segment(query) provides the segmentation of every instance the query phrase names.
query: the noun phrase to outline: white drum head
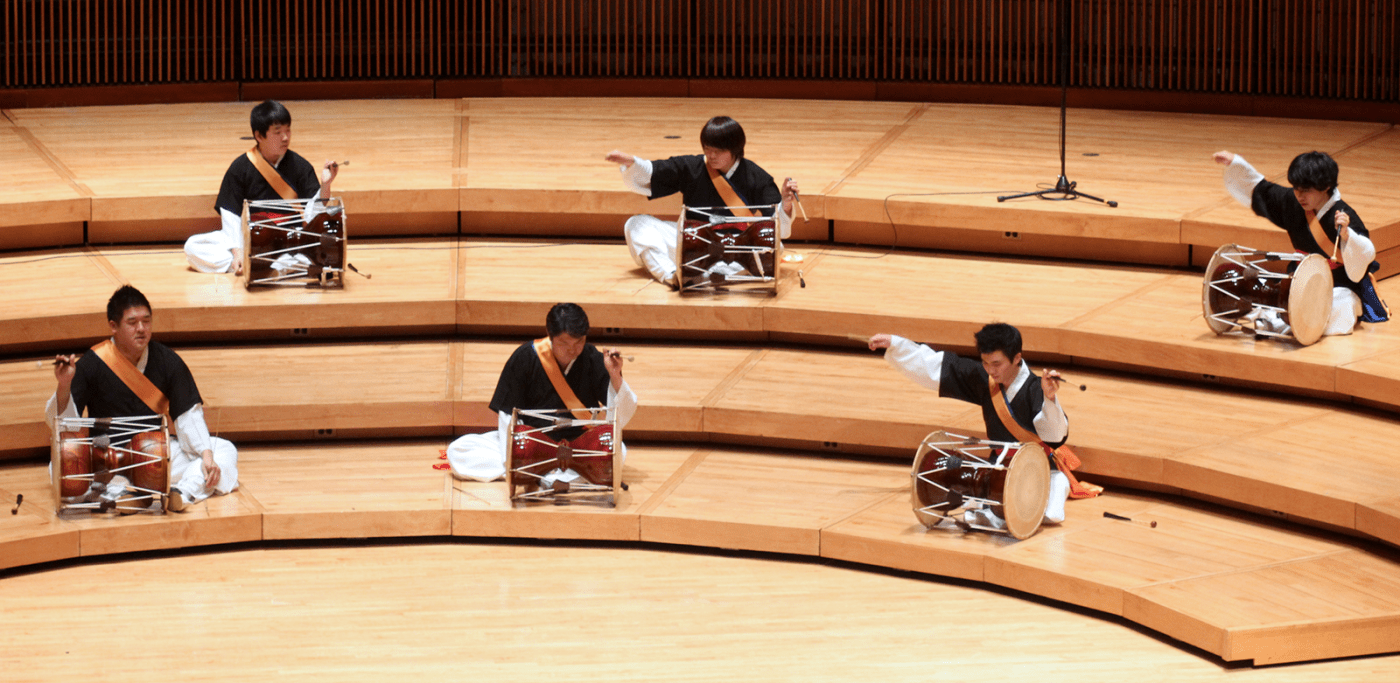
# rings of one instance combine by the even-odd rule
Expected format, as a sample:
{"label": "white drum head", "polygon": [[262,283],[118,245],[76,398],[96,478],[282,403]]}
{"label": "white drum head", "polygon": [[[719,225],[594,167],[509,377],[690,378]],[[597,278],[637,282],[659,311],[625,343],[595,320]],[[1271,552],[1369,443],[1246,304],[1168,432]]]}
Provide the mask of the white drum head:
{"label": "white drum head", "polygon": [[1323,335],[1331,312],[1333,281],[1331,270],[1327,258],[1317,254],[1310,254],[1302,260],[1293,275],[1287,305],[1290,326],[1295,339],[1304,346],[1316,343]]}
{"label": "white drum head", "polygon": [[1229,262],[1223,254],[1242,251],[1240,247],[1234,244],[1226,244],[1217,249],[1206,266],[1202,288],[1202,299],[1203,313],[1207,324],[1214,333],[1222,334],[1235,328],[1237,326],[1212,318],[1213,311],[1210,306],[1211,282],[1213,275],[1220,266]]}
{"label": "white drum head", "polygon": [[1028,538],[1036,532],[1042,521],[1049,494],[1049,481],[1050,475],[1049,460],[1040,444],[1025,444],[1018,450],[1008,468],[1004,492],[1003,510],[1008,532],[1018,540]]}

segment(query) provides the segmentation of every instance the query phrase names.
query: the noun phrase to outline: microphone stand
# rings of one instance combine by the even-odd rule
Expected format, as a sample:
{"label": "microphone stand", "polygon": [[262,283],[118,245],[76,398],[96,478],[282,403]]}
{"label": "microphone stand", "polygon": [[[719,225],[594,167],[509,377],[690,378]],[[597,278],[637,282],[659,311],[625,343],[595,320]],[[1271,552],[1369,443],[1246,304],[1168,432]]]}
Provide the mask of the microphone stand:
{"label": "microphone stand", "polygon": [[997,202],[1033,196],[1052,201],[1060,201],[1073,200],[1081,197],[1106,204],[1110,207],[1117,207],[1117,202],[1104,199],[1078,191],[1076,182],[1068,181],[1066,169],[1066,131],[1067,89],[1069,62],[1068,50],[1069,36],[1069,5],[1072,0],[1060,0],[1059,52],[1058,61],[1061,90],[1059,144],[1060,162],[1060,173],[1053,188],[998,197]]}

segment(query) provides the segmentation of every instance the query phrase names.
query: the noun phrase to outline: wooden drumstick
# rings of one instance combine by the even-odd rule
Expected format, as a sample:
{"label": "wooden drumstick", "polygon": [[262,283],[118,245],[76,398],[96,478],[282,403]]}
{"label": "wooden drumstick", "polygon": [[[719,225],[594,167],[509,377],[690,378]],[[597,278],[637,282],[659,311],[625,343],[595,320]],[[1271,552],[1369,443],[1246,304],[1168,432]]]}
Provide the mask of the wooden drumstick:
{"label": "wooden drumstick", "polygon": [[[1072,386],[1076,386],[1074,384],[1060,376],[1056,375],[1057,376],[1050,376],[1051,379],[1062,384],[1068,384]],[[1087,386],[1083,384],[1078,384],[1079,391],[1087,391]]]}
{"label": "wooden drumstick", "polygon": [[1103,514],[1104,517],[1121,521],[1124,521],[1153,528],[1157,528],[1157,523],[1155,520],[1151,521],[1141,521],[1109,512],[1105,511]]}
{"label": "wooden drumstick", "polygon": [[871,336],[867,336],[851,333],[847,333],[844,337],[851,340],[868,344]]}
{"label": "wooden drumstick", "polygon": [[[805,211],[805,208],[801,202],[798,191],[793,191],[793,198],[796,203],[800,213],[805,223],[810,221]],[[785,183],[793,179],[789,177],[785,179]]]}
{"label": "wooden drumstick", "polygon": [[621,358],[628,362],[632,362],[635,360],[635,356],[627,355],[629,356],[623,356],[619,351],[613,351],[607,354],[609,357],[616,358]]}
{"label": "wooden drumstick", "polygon": [[349,161],[351,160],[345,160],[343,161],[339,161],[333,162],[335,165],[340,166],[349,166],[351,162]]}

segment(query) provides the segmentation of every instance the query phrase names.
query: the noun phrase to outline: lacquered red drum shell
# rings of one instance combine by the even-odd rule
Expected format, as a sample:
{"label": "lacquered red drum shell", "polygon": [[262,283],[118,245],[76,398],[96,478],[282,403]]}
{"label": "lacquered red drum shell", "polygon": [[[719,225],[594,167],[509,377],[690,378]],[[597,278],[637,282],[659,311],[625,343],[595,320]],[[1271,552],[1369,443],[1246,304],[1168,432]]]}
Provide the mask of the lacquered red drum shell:
{"label": "lacquered red drum shell", "polygon": [[[927,469],[920,473],[920,478],[916,480],[917,496],[925,505],[932,504],[945,498],[947,493],[925,479],[931,480],[963,496],[1002,501],[1006,480],[1006,470],[998,468],[979,468],[965,467],[954,470],[933,471],[939,468],[937,458],[933,458],[926,462]],[[990,508],[999,517],[1005,516],[1002,504]]]}
{"label": "lacquered red drum shell", "polygon": [[[776,248],[776,228],[772,219],[750,223],[733,223],[710,226],[703,222],[687,219],[680,250],[682,263],[688,263],[710,253],[711,246],[706,240],[719,243],[727,247],[739,246]],[[771,251],[762,254],[736,256],[732,259],[755,274],[761,272],[771,276],[775,274],[775,253]],[[714,259],[708,257],[696,266],[705,269],[714,266]]]}
{"label": "lacquered red drum shell", "polygon": [[1226,262],[1211,273],[1209,279],[1217,288],[1241,298],[1236,300],[1213,288],[1208,293],[1210,309],[1213,313],[1228,315],[1244,315],[1252,310],[1251,304],[1287,309],[1292,282],[1291,278],[1265,278],[1240,265]]}
{"label": "lacquered red drum shell", "polygon": [[128,471],[132,483],[141,488],[164,493],[168,487],[168,446],[166,434],[160,431],[141,432],[132,437],[129,449],[153,456],[159,456],[156,460],[144,459],[139,456],[126,454],[127,464],[135,464],[147,460],[146,464],[141,464]]}
{"label": "lacquered red drum shell", "polygon": [[71,478],[84,475],[90,475],[94,472],[92,446],[88,443],[75,440],[86,437],[86,429],[76,432],[61,432],[60,437],[60,496],[65,497],[75,497],[84,495],[89,489],[91,482],[85,479]]}
{"label": "lacquered red drum shell", "polygon": [[[517,437],[512,440],[512,467],[517,470],[555,458],[558,452],[557,445],[549,445],[533,440],[538,439],[556,444],[546,436],[536,431],[532,439],[524,439],[517,436],[532,429],[529,425],[517,424],[515,428]],[[572,461],[572,469],[589,482],[601,486],[613,486],[612,457],[582,457],[575,455]],[[569,443],[575,452],[590,450],[611,453],[613,432],[611,425],[598,425],[589,428]],[[554,467],[541,466],[531,471],[542,475]]]}

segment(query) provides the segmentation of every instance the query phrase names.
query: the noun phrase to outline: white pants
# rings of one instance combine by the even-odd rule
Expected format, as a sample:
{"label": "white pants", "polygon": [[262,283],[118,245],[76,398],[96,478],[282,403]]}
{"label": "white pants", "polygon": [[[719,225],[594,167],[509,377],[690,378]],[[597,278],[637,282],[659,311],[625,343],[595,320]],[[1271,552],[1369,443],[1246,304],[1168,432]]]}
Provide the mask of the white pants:
{"label": "white pants", "polygon": [[624,226],[624,233],[631,256],[637,264],[645,267],[654,279],[667,284],[673,284],[676,267],[674,256],[678,234],[675,222],[662,220],[650,215],[637,215],[628,219]]}
{"label": "white pants", "polygon": [[[214,460],[220,471],[219,482],[213,490],[206,490],[201,455],[186,453],[183,448],[175,448],[171,454],[170,463],[170,477],[173,483],[172,488],[179,490],[187,502],[197,502],[207,498],[214,493],[227,495],[238,487],[237,448],[227,440],[217,437],[210,437]],[[171,439],[171,443],[178,443],[175,439]]]}
{"label": "white pants", "polygon": [[1069,496],[1070,488],[1068,477],[1062,472],[1057,469],[1052,469],[1050,477],[1049,487],[1050,491],[1044,514],[1043,523],[1048,524],[1058,524],[1064,521],[1065,515],[1065,504]]}
{"label": "white pants", "polygon": [[1358,319],[1362,312],[1362,306],[1360,298],[1356,293],[1346,287],[1334,287],[1332,291],[1333,296],[1332,306],[1328,321],[1324,331],[1324,335],[1349,335],[1354,330]]}
{"label": "white pants", "polygon": [[208,273],[222,273],[231,272],[233,265],[232,250],[238,247],[233,246],[226,233],[222,231],[196,234],[188,238],[184,246],[184,250],[190,266],[199,272]]}
{"label": "white pants", "polygon": [[505,453],[499,430],[477,434],[467,434],[453,441],[447,449],[447,458],[454,476],[463,479],[478,481],[492,481],[502,478],[505,472]]}

